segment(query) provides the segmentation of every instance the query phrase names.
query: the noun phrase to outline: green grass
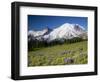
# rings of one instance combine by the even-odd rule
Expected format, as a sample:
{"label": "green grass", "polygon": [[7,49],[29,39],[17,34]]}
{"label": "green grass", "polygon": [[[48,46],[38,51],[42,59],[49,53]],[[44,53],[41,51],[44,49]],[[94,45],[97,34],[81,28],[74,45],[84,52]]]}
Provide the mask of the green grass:
{"label": "green grass", "polygon": [[[50,65],[48,66],[53,65],[68,65],[72,64],[70,65],[79,64],[87,64],[88,62],[87,47],[87,41],[84,41],[80,42],[69,44],[56,45],[56,46],[41,48],[42,49],[37,49],[34,51],[32,51],[28,52],[28,66],[46,66]],[[71,62],[70,60],[66,62],[67,61],[64,61],[69,59],[73,60]],[[64,53],[65,51],[69,53]]]}

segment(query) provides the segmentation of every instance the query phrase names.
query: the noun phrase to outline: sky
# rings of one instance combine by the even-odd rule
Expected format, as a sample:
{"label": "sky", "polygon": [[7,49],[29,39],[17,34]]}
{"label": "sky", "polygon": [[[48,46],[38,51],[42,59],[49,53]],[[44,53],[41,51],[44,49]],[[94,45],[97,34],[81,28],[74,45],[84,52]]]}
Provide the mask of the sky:
{"label": "sky", "polygon": [[53,16],[39,15],[28,15],[28,30],[37,30],[35,31],[40,30],[42,30],[46,28],[47,27],[53,29],[58,27],[65,23],[78,24],[82,26],[87,30],[88,22],[88,18],[86,17],[77,17],[63,16]]}

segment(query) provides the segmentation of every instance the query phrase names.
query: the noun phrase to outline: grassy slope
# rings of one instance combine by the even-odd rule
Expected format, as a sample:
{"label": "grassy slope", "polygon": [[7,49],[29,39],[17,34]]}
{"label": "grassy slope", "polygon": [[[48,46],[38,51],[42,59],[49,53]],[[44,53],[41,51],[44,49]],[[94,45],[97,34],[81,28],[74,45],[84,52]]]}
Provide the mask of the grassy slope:
{"label": "grassy slope", "polygon": [[[28,55],[28,66],[39,66],[54,65],[58,65],[73,64],[86,64],[87,62],[87,58],[88,60],[87,55],[87,41],[82,41],[84,42],[80,42],[69,44],[58,45],[50,47],[43,48],[38,50],[29,52]],[[69,58],[73,60],[75,62],[65,62],[65,58],[66,59]],[[66,51],[75,52],[73,53],[69,53],[61,54],[65,51]],[[80,52],[81,47],[82,49]]]}

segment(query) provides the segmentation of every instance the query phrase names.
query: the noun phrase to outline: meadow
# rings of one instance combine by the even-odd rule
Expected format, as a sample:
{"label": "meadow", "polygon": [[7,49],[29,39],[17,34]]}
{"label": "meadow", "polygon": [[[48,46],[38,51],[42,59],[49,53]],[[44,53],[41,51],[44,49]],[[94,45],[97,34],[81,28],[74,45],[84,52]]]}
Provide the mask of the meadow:
{"label": "meadow", "polygon": [[45,66],[60,65],[67,65],[82,64],[87,64],[88,62],[87,46],[87,41],[83,41],[79,42],[68,44],[65,43],[60,45],[48,46],[50,47],[37,48],[33,51],[29,51],[28,54],[28,65],[29,67],[34,66]]}

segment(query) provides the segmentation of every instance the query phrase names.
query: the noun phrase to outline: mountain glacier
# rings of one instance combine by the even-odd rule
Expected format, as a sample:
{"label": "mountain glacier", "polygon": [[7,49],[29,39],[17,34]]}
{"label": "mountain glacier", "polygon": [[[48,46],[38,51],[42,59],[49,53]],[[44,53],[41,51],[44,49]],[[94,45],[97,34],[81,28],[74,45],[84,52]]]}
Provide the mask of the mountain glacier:
{"label": "mountain glacier", "polygon": [[83,34],[86,38],[87,37],[87,33],[85,29],[83,28],[85,27],[80,26],[82,25],[76,24],[64,23],[64,24],[54,29],[51,29],[47,28],[41,31],[37,31],[31,30],[28,32],[28,40],[37,40],[44,41],[44,40],[49,42],[58,39],[56,40],[67,39],[71,39],[75,37],[83,37]]}

